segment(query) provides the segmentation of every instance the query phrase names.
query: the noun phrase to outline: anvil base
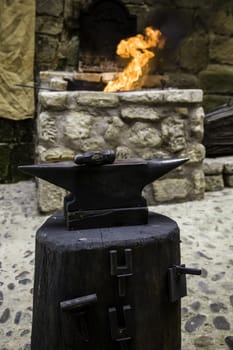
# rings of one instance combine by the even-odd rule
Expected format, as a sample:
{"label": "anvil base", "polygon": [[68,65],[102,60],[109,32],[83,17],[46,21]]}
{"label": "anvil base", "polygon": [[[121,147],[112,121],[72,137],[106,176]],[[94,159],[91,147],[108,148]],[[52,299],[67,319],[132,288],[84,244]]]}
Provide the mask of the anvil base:
{"label": "anvil base", "polygon": [[135,208],[124,208],[93,210],[87,210],[69,211],[65,213],[66,225],[69,230],[94,228],[101,227],[127,226],[136,225],[140,225],[147,224],[148,220],[148,207],[137,207]]}

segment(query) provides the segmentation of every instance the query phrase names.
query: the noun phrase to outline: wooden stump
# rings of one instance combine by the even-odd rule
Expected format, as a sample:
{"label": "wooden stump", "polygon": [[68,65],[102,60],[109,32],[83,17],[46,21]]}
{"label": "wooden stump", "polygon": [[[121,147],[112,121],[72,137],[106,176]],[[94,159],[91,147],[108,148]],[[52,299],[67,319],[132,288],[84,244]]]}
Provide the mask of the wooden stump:
{"label": "wooden stump", "polygon": [[[68,231],[65,226],[62,214],[56,213],[38,230],[36,238],[36,257],[32,336],[32,350],[55,350],[68,349],[109,350],[122,348],[131,350],[181,350],[180,301],[173,303],[169,302],[167,276],[168,268],[174,264],[180,264],[179,231],[176,223],[167,217],[156,214],[151,214],[147,225]],[[97,301],[84,308],[80,307],[73,309],[61,310],[61,302],[72,300],[71,304],[82,299],[75,299],[89,295],[91,299],[93,294],[97,296]],[[121,336],[129,339],[122,341],[116,341]],[[114,263],[117,255],[117,267]],[[126,276],[120,277],[124,272]]]}

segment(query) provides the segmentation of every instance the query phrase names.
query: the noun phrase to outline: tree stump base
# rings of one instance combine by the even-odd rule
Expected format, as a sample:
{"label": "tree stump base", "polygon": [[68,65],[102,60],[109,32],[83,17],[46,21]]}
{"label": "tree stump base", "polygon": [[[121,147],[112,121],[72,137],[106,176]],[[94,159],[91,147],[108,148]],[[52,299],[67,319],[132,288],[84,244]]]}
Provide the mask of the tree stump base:
{"label": "tree stump base", "polygon": [[164,216],[156,214],[150,214],[149,223],[145,225],[67,231],[62,213],[57,213],[48,219],[37,232],[36,239],[36,256],[32,335],[32,350],[69,350],[73,349],[86,350],[112,350],[117,349],[142,350],[181,350],[180,300],[173,303],[169,302],[168,268],[175,264],[180,264],[180,247],[179,228],[174,221]]}

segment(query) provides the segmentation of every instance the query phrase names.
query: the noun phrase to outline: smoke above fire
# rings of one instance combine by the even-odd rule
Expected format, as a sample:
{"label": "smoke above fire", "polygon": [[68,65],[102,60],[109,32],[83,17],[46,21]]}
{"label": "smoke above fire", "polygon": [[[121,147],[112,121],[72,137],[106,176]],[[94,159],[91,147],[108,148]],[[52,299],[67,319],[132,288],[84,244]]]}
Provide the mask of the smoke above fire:
{"label": "smoke above fire", "polygon": [[117,47],[116,54],[123,58],[130,59],[130,61],[123,71],[119,73],[117,79],[110,81],[107,85],[104,90],[106,92],[111,92],[131,90],[137,89],[141,87],[143,83],[143,77],[148,73],[149,65],[150,60],[156,55],[156,50],[159,50],[163,48],[165,44],[165,39],[160,30],[149,27],[145,27],[145,35],[137,34],[136,36],[121,40]]}

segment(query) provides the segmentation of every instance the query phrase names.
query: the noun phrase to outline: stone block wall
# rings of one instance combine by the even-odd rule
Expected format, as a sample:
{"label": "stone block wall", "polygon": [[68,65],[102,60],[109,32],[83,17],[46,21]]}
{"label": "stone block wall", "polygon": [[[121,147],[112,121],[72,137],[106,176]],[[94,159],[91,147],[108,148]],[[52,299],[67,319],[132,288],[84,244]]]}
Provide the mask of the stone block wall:
{"label": "stone block wall", "polygon": [[203,164],[203,168],[205,176],[206,187],[206,191],[217,191],[221,190],[225,187],[233,187],[233,157],[231,156],[225,156],[227,157],[210,158],[206,158]]}
{"label": "stone block wall", "polygon": [[[81,91],[77,92],[41,92],[39,99],[40,108],[37,123],[38,134],[37,151],[38,162],[60,161],[73,158],[75,153],[104,149],[114,149],[118,159],[131,158],[142,158],[147,159],[160,158],[189,157],[189,162],[157,181],[145,190],[149,204],[165,202],[190,200],[203,198],[205,188],[204,175],[202,168],[202,162],[205,156],[205,150],[201,142],[203,135],[203,120],[204,112],[200,105],[202,101],[202,90],[180,90],[170,89],[168,90],[147,90],[135,92],[111,93]],[[45,212],[60,208],[62,204],[63,191],[43,181],[39,181],[38,190],[40,209]]]}
{"label": "stone block wall", "polygon": [[[167,86],[175,88],[200,88],[204,90],[203,108],[207,111],[231,99],[233,95],[232,83],[233,75],[233,47],[232,43],[233,25],[233,2],[229,0],[218,1],[214,0],[160,0],[156,1],[148,0],[121,0],[131,14],[137,16],[137,32],[142,32],[144,27],[151,24],[156,27],[165,14],[170,13],[184,24],[185,36],[179,41],[174,38],[170,37],[158,63],[157,71],[161,74],[169,77]],[[35,69],[36,73],[35,80],[39,80],[39,71],[46,70],[58,70],[75,71],[78,66],[80,46],[79,29],[79,18],[81,10],[87,8],[95,0],[36,0],[36,46]],[[0,156],[0,182],[11,182],[18,179],[18,173],[12,172],[10,163],[12,158],[16,153],[11,151],[17,145],[19,163],[33,163],[33,158],[31,154],[28,160],[22,146],[23,143],[27,149],[31,149],[32,141],[21,141],[21,131],[27,130],[27,137],[33,137],[34,130],[32,122],[16,122],[12,123],[2,119],[0,125],[0,144],[1,149]],[[7,133],[15,135],[12,136],[7,139]]]}
{"label": "stone block wall", "polygon": [[[218,1],[214,0],[205,0],[201,1],[191,0],[162,0],[158,1],[144,0],[121,0],[131,15],[137,16],[137,30],[142,33],[146,25],[162,27],[162,19],[166,16],[176,21],[176,25],[173,29],[171,21],[171,30],[165,29],[167,36],[167,42],[158,63],[157,70],[160,74],[165,74],[169,76],[168,87],[181,88],[200,88],[204,90],[204,100],[203,104],[205,112],[233,98],[232,80],[233,76],[233,2],[229,0]],[[37,71],[46,70],[76,70],[78,66],[78,57],[80,49],[79,26],[80,11],[87,8],[95,0],[59,0],[53,1],[37,0],[37,26],[36,32],[37,38],[36,63]],[[178,40],[177,24],[181,23],[183,37]]]}

